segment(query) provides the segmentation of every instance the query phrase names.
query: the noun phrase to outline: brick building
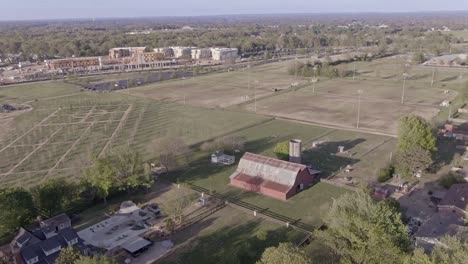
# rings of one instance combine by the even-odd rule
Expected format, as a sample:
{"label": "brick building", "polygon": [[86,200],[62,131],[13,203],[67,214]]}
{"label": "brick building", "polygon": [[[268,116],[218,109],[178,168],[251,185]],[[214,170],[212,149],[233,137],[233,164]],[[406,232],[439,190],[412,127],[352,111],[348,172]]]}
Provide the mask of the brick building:
{"label": "brick building", "polygon": [[101,57],[80,57],[78,58],[71,58],[61,59],[49,60],[45,61],[46,65],[49,69],[56,70],[79,69],[83,69],[95,67],[97,68],[102,66],[102,61]]}
{"label": "brick building", "polygon": [[255,154],[247,152],[243,156],[240,161],[236,171],[230,177],[230,185],[244,189],[249,191],[253,191],[267,196],[285,201],[304,189],[312,185],[317,178],[318,171],[313,170],[306,166],[301,164],[284,161]]}

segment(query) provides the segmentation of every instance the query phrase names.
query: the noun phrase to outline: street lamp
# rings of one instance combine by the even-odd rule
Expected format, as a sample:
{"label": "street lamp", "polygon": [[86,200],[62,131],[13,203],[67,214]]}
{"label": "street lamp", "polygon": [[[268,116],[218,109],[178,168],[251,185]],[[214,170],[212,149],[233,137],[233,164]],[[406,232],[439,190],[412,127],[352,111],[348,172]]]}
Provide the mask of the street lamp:
{"label": "street lamp", "polygon": [[354,61],[353,66],[354,64],[353,77],[353,82],[355,80],[356,70],[356,58],[353,58]]}
{"label": "street lamp", "polygon": [[315,94],[315,89],[317,81],[318,83],[318,78],[312,78],[311,81],[313,84],[313,94]]}
{"label": "street lamp", "polygon": [[255,80],[254,83],[254,111],[256,114],[257,110],[257,106],[256,93],[256,89],[258,81],[259,80]]}
{"label": "street lamp", "polygon": [[360,115],[361,101],[361,96],[363,92],[363,90],[358,90],[358,104],[357,119],[356,128],[359,128],[360,119]]}

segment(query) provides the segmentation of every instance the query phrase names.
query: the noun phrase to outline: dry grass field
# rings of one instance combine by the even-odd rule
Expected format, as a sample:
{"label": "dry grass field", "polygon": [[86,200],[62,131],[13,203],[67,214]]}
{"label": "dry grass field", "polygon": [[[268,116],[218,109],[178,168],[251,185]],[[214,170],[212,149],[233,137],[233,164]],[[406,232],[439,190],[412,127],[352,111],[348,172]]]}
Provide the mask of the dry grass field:
{"label": "dry grass field", "polygon": [[[239,70],[196,77],[195,79],[189,78],[182,80],[176,80],[143,86],[131,89],[130,92],[132,95],[164,101],[178,102],[196,106],[211,108],[221,107],[222,108],[242,103],[254,99],[255,97],[259,98],[270,95],[275,93],[275,89],[288,89],[292,83],[304,84],[308,81],[304,78],[296,78],[287,74],[287,68],[290,62],[279,62],[253,67],[249,69],[246,68]],[[129,93],[129,91],[119,91],[122,93]]]}
{"label": "dry grass field", "polygon": [[[384,132],[393,134],[397,132],[398,120],[402,115],[415,114],[431,120],[439,111],[439,104],[445,100],[451,100],[456,96],[456,92],[445,94],[442,90],[434,88],[425,89],[408,81],[405,90],[404,104],[401,104],[402,86],[401,82],[388,81],[337,79],[333,79],[317,84],[315,90],[310,86],[299,90],[257,101],[257,113],[318,123],[352,128],[357,126],[358,109],[360,106],[360,115],[359,128]],[[249,111],[254,111],[254,104],[250,104],[244,107]],[[361,90],[361,95],[357,92]]]}

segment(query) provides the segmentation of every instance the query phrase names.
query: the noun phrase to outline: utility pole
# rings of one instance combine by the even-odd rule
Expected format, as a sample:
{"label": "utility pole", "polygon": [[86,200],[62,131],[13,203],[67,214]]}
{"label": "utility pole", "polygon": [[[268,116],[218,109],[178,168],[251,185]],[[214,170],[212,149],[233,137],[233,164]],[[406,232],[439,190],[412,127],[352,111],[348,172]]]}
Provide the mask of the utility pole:
{"label": "utility pole", "polygon": [[404,80],[403,78],[403,86],[402,91],[401,104],[404,104],[405,88],[406,84],[407,73],[404,73],[403,76]]}
{"label": "utility pole", "polygon": [[257,105],[256,94],[256,90],[257,82],[259,81],[255,80],[254,83],[254,112],[257,113]]}
{"label": "utility pole", "polygon": [[356,58],[352,59],[354,60],[353,66],[354,64],[353,77],[353,82],[355,80],[356,70]]}
{"label": "utility pole", "polygon": [[433,68],[432,76],[431,85],[431,89],[433,87],[435,75],[435,68]]}
{"label": "utility pole", "polygon": [[314,78],[311,80],[313,84],[313,94],[315,94],[316,82],[317,84],[318,80],[317,78]]}
{"label": "utility pole", "polygon": [[357,119],[356,128],[359,128],[360,116],[361,100],[361,95],[363,91],[362,90],[358,90],[358,104]]}

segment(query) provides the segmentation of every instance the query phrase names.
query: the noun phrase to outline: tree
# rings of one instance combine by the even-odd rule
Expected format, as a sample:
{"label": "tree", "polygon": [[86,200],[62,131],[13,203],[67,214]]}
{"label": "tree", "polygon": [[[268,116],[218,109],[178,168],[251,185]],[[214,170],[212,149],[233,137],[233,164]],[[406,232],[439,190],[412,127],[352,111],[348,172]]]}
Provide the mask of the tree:
{"label": "tree", "polygon": [[345,263],[380,263],[383,259],[388,263],[401,263],[408,247],[410,244],[406,226],[402,222],[400,212],[386,203],[378,202],[374,201],[371,197],[363,192],[343,194],[340,198],[334,200],[329,212],[324,218],[324,222],[328,229],[323,231],[318,231],[317,236],[337,254],[341,256],[341,260]]}
{"label": "tree", "polygon": [[448,189],[454,184],[466,182],[463,176],[458,174],[454,174],[450,173],[451,174],[446,175],[439,179],[439,184],[443,187],[447,189]]}
{"label": "tree", "polygon": [[31,193],[36,207],[40,213],[48,217],[51,217],[61,213],[64,213],[68,206],[76,200],[79,189],[76,184],[67,182],[64,178],[57,179],[50,179],[43,183],[38,186],[32,188]]}
{"label": "tree", "polygon": [[425,254],[423,249],[419,248],[415,249],[412,255],[405,260],[405,264],[464,264],[468,263],[468,243],[464,241],[457,237],[448,237],[448,236],[441,239],[440,243],[436,244],[434,250],[428,255]]}
{"label": "tree", "polygon": [[288,141],[284,141],[284,142],[277,143],[277,144],[275,147],[274,152],[277,157],[282,160],[287,160],[289,157],[289,143]]}
{"label": "tree", "polygon": [[114,183],[114,179],[116,171],[112,166],[111,161],[107,158],[102,159],[94,159],[94,166],[85,170],[85,182],[89,184],[93,188],[95,189],[98,196],[103,199],[105,204],[107,203],[107,198],[110,189]]}
{"label": "tree", "polygon": [[111,258],[103,256],[98,256],[92,257],[86,256],[82,256],[73,264],[117,264],[117,261]]}
{"label": "tree", "polygon": [[430,124],[421,117],[412,115],[401,118],[400,122],[397,159],[397,167],[398,171],[408,176],[411,176],[418,172],[427,170],[432,163],[432,154],[437,150],[436,143],[436,138]]}
{"label": "tree", "polygon": [[418,146],[415,146],[405,151],[399,152],[397,156],[398,171],[404,175],[408,176],[412,176],[416,174],[427,170],[433,162],[430,152]]}
{"label": "tree", "polygon": [[187,157],[190,153],[190,149],[183,139],[177,137],[175,138],[170,137],[159,140],[157,145],[159,152],[159,161],[165,168],[168,172],[172,169],[181,166],[185,166],[187,162]]}
{"label": "tree", "polygon": [[415,54],[414,52],[413,59],[414,63],[419,64],[421,64],[425,62],[425,58],[424,53],[420,52],[416,52]]}
{"label": "tree", "polygon": [[411,149],[416,146],[421,147],[422,149],[430,151],[431,153],[437,150],[436,143],[436,138],[434,134],[433,130],[430,124],[422,118],[414,115],[409,115],[411,116],[406,116],[400,119],[399,129],[399,133],[398,150],[404,152]]}
{"label": "tree", "polygon": [[312,263],[311,259],[301,250],[296,247],[290,243],[281,243],[276,247],[270,247],[266,249],[263,253],[261,259],[256,264],[308,264]]}
{"label": "tree", "polygon": [[122,149],[117,151],[115,155],[109,157],[111,164],[115,171],[114,182],[115,187],[121,190],[131,191],[131,190],[142,187],[149,189],[153,183],[153,179],[151,173],[149,165],[142,160],[138,152],[132,151],[129,149]]}
{"label": "tree", "polygon": [[80,253],[72,247],[70,246],[66,248],[61,250],[59,255],[56,261],[57,264],[75,264],[80,257]]}
{"label": "tree", "polygon": [[35,208],[31,194],[25,190],[21,188],[8,188],[4,189],[0,189],[0,235],[14,232],[17,229],[22,226],[28,225],[33,222],[37,214],[36,208]]}

